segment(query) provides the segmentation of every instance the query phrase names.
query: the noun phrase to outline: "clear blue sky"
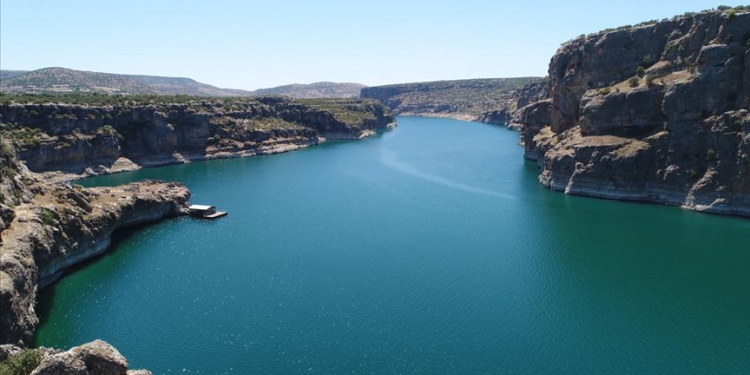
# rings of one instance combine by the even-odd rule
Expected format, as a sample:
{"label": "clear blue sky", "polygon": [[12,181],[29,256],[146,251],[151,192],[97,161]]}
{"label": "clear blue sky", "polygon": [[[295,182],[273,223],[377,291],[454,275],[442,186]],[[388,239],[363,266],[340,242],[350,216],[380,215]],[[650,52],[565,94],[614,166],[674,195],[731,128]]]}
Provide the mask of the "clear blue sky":
{"label": "clear blue sky", "polygon": [[431,0],[427,1],[387,0],[313,1],[153,0],[0,0],[0,69],[28,70],[54,66],[104,72],[188,77],[221,87],[252,89],[292,83],[309,83],[319,81],[357,82],[369,85],[449,79],[545,75],[550,58],[562,42],[584,33],[716,7],[722,4],[734,6],[743,3],[727,1],[718,3],[698,0],[564,1]]}

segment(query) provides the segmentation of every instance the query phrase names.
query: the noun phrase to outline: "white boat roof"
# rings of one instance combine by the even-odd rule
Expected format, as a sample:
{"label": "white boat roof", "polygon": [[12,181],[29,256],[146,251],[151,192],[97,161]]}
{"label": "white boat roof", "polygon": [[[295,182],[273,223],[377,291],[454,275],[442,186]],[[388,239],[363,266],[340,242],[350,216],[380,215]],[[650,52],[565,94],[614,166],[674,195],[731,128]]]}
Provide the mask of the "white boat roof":
{"label": "white boat roof", "polygon": [[212,208],[213,208],[213,206],[205,205],[192,205],[188,208],[191,210],[208,210]]}

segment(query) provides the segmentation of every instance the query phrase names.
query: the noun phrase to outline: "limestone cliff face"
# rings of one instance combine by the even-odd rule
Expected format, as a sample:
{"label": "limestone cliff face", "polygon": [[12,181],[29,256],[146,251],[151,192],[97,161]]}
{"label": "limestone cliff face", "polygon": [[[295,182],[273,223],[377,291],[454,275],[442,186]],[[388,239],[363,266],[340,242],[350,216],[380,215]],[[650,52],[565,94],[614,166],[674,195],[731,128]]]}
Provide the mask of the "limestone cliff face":
{"label": "limestone cliff face", "polygon": [[[116,188],[95,188],[89,189],[61,184],[51,184],[29,172],[11,154],[4,154],[0,161],[5,166],[1,187],[3,192],[14,192],[2,202],[3,212],[10,211],[11,215],[4,216],[0,231],[0,343],[10,343],[29,342],[38,321],[34,308],[37,289],[55,280],[65,268],[102,253],[109,246],[111,234],[117,229],[181,214],[190,195],[189,191],[179,184],[147,181]],[[14,175],[9,178],[9,171]]]}
{"label": "limestone cliff face", "polygon": [[576,39],[562,46],[551,60],[549,71],[551,101],[535,104],[538,116],[525,123],[526,157],[538,160],[542,170],[539,181],[545,186],[570,193],[608,198],[650,201],[683,206],[702,211],[750,216],[750,13],[741,11],[712,11],[661,22],[609,31]]}
{"label": "limestone cliff face", "polygon": [[13,140],[21,158],[33,172],[62,171],[78,174],[96,174],[136,168],[140,165],[160,165],[194,160],[243,156],[273,153],[315,144],[327,138],[361,138],[394,122],[394,118],[386,108],[376,102],[364,100],[293,100],[281,98],[259,98],[255,99],[194,99],[188,102],[147,104],[122,103],[114,105],[34,104],[0,104],[0,113],[6,137]]}

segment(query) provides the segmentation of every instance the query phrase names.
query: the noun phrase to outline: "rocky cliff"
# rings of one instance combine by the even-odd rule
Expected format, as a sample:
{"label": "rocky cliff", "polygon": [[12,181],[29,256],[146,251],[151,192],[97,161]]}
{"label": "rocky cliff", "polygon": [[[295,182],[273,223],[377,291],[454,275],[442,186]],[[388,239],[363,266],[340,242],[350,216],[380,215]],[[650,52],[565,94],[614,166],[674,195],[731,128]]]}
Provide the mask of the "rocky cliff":
{"label": "rocky cliff", "polygon": [[0,106],[3,134],[13,141],[19,156],[33,172],[62,171],[75,174],[97,174],[137,168],[142,165],[150,166],[205,159],[259,155],[286,151],[315,144],[330,138],[362,138],[393,123],[394,119],[386,108],[374,101],[351,99],[325,99],[293,100],[275,97],[252,99],[209,99],[177,97],[160,97],[138,101],[127,97],[93,96],[76,97],[66,96],[31,97],[33,104],[26,101],[29,96],[6,99]]}
{"label": "rocky cliff", "polygon": [[538,81],[540,78],[528,77],[515,78],[476,79],[410,83],[362,88],[360,97],[379,100],[398,115],[409,115],[456,118],[461,120],[490,122],[495,120],[486,113],[511,106],[515,109],[516,91],[528,83]]}
{"label": "rocky cliff", "polygon": [[526,121],[525,138],[526,157],[537,160],[542,170],[539,180],[544,186],[569,193],[608,198],[657,202],[710,212],[750,216],[750,14],[747,8],[708,11],[580,37],[563,45],[552,59],[549,68],[551,100],[533,104],[526,111],[534,120]]}
{"label": "rocky cliff", "polygon": [[179,184],[147,181],[114,188],[99,188],[85,189],[78,186],[50,183],[28,171],[15,158],[8,142],[0,137],[4,149],[0,162],[3,166],[0,184],[2,220],[0,227],[0,328],[0,343],[28,343],[33,337],[33,332],[38,321],[34,308],[37,289],[55,280],[67,267],[99,254],[106,250],[110,243],[110,235],[117,229],[181,214],[190,195],[189,191]]}
{"label": "rocky cliff", "polygon": [[527,123],[534,120],[529,120],[524,108],[529,105],[549,98],[549,80],[547,78],[533,80],[517,89],[510,92],[510,100],[506,101],[504,105],[495,109],[484,113],[475,120],[480,122],[505,125],[512,129],[519,130],[523,127],[523,123]]}

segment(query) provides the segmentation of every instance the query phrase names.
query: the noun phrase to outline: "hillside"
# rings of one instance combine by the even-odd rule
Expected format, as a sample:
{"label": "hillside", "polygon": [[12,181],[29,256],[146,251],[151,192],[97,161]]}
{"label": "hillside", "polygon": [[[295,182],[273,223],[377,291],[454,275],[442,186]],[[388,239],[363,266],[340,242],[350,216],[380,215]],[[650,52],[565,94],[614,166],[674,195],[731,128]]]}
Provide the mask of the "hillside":
{"label": "hillside", "polygon": [[347,98],[358,97],[360,90],[364,85],[352,83],[321,82],[309,84],[294,84],[251,91],[235,89],[225,89],[198,82],[190,78],[137,75],[128,75],[82,71],[63,68],[45,68],[32,71],[20,71],[4,70],[0,71],[0,91],[12,93],[69,93],[73,92],[139,95],[183,95],[217,97],[262,96],[274,95],[295,98]]}
{"label": "hillside", "polygon": [[477,79],[425,82],[389,85],[363,88],[360,94],[361,98],[379,99],[397,115],[419,115],[456,118],[470,120],[481,119],[488,112],[513,105],[513,93],[527,84],[541,79],[534,77],[515,78]]}
{"label": "hillside", "polygon": [[17,70],[0,70],[0,80],[4,80],[10,78],[27,73],[29,71]]}
{"label": "hillside", "polygon": [[270,95],[287,96],[293,98],[350,98],[359,97],[360,90],[367,86],[356,83],[318,82],[310,84],[293,84],[264,89],[259,89],[251,92],[252,96],[265,96]]}
{"label": "hillside", "polygon": [[222,89],[186,78],[179,78],[137,75],[127,75],[82,71],[63,68],[45,68],[20,74],[8,73],[13,71],[4,71],[2,80],[0,82],[0,90],[5,92],[42,93],[89,92],[115,94],[146,94],[208,96],[248,96],[251,92],[239,90]]}

